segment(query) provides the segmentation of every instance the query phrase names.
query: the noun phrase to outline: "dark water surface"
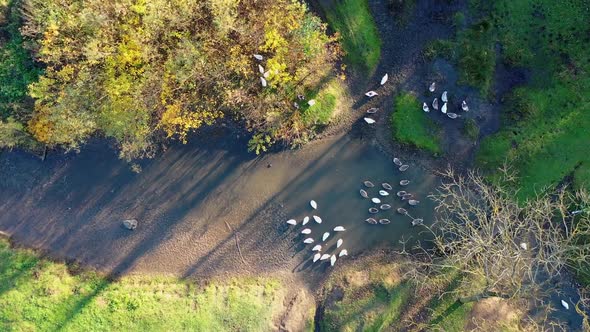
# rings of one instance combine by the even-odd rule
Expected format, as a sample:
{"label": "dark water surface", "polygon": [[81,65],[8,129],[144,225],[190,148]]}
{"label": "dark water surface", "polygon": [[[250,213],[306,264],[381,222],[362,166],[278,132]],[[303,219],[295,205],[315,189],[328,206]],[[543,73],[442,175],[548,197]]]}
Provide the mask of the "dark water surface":
{"label": "dark water surface", "polygon": [[[0,230],[10,234],[17,243],[47,251],[51,256],[74,260],[108,272],[151,271],[185,276],[214,274],[233,271],[264,272],[289,267],[293,270],[303,270],[301,262],[311,257],[311,245],[304,246],[301,221],[305,215],[312,216],[309,200],[318,201],[319,209],[313,212],[323,219],[322,225],[311,221],[308,225],[317,244],[323,231],[331,231],[326,248],[335,245],[337,238],[343,238],[343,247],[352,255],[386,244],[397,244],[401,238],[416,238],[419,234],[418,228],[411,228],[410,219],[395,212],[395,208],[404,206],[416,217],[431,221],[433,205],[425,196],[432,191],[437,181],[436,177],[414,166],[404,173],[400,173],[389,158],[377,150],[369,141],[356,139],[344,135],[318,142],[301,150],[276,153],[257,158],[245,151],[245,142],[239,139],[197,138],[192,144],[174,146],[155,158],[142,163],[143,172],[136,174],[103,143],[88,144],[79,154],[50,154],[45,162],[21,152],[5,152],[0,157]],[[371,203],[358,194],[364,180],[370,180],[379,186],[381,182],[388,182],[394,186],[391,196],[381,199],[394,206],[391,210],[379,213],[379,217],[393,220],[390,225],[370,225],[365,223]],[[413,181],[403,189],[414,193],[421,203],[418,207],[409,207],[395,196],[401,178]],[[128,218],[139,219],[139,228],[132,232],[121,227],[121,221]],[[245,264],[238,258],[234,235],[237,231]],[[300,225],[288,227],[285,220],[296,217]],[[339,224],[348,230],[335,235],[331,230]],[[370,193],[377,197],[378,187]]]}

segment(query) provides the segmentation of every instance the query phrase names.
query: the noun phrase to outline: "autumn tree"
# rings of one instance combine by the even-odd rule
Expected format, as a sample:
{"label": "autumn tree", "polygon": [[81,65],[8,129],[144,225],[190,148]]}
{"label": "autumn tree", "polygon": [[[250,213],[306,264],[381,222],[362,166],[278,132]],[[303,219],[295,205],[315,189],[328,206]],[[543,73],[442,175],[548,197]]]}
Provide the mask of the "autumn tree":
{"label": "autumn tree", "polygon": [[[326,34],[326,26],[301,2],[293,0],[264,0],[250,1],[228,0],[129,0],[85,1],[27,0],[23,8],[26,25],[20,31],[30,42],[30,50],[46,68],[44,75],[30,87],[30,94],[35,100],[35,110],[28,127],[38,140],[50,145],[77,146],[92,134],[102,133],[119,141],[122,157],[131,158],[149,155],[162,136],[186,141],[188,133],[227,115],[243,121],[247,128],[263,136],[272,138],[268,142],[281,140],[292,143],[306,135],[310,128],[302,123],[298,109],[293,106],[296,96],[319,88],[332,69],[332,65],[339,53],[334,39]],[[254,54],[263,55],[263,61],[255,59]],[[267,87],[261,85],[261,76],[267,81]]]}

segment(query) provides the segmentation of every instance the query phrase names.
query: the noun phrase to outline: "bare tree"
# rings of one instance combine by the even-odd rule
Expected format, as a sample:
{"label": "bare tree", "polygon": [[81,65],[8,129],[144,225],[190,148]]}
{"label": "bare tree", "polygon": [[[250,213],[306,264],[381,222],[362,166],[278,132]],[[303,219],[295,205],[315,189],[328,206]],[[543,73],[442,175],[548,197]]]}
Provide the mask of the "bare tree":
{"label": "bare tree", "polygon": [[432,233],[432,247],[418,247],[420,254],[414,256],[412,274],[414,280],[427,282],[433,278],[453,278],[458,285],[455,290],[459,302],[466,303],[488,297],[495,297],[543,301],[549,293],[558,291],[558,283],[564,279],[566,271],[587,265],[590,260],[590,220],[587,213],[571,214],[568,209],[590,204],[587,194],[583,192],[571,193],[563,189],[553,193],[546,191],[529,200],[519,202],[516,190],[511,190],[510,182],[515,181],[515,177],[505,168],[500,179],[492,185],[474,171],[461,175],[449,170],[444,173],[444,181],[432,198],[437,204],[437,218],[432,226],[426,228]]}

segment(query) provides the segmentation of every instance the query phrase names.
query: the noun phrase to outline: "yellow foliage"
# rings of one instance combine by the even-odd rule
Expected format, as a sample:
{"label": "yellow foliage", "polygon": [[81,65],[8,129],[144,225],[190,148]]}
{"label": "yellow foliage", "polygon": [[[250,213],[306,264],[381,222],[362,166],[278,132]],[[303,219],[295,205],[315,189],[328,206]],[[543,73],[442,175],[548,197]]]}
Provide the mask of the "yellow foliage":
{"label": "yellow foliage", "polygon": [[268,52],[282,52],[287,48],[288,44],[285,38],[281,35],[277,29],[273,28],[265,32],[265,43],[261,50]]}
{"label": "yellow foliage", "polygon": [[182,107],[178,102],[167,106],[158,125],[158,127],[166,132],[168,138],[169,138],[177,134],[183,143],[186,143],[186,136],[190,131],[198,128],[205,123],[210,123],[214,119],[220,117],[220,113],[208,112],[193,112],[183,111]]}
{"label": "yellow foliage", "polygon": [[270,85],[275,87],[281,84],[290,82],[293,78],[287,70],[288,68],[286,63],[280,61],[280,58],[275,57],[271,58],[267,61],[267,69],[269,73],[268,81]]}
{"label": "yellow foliage", "polygon": [[234,29],[235,22],[238,14],[238,5],[240,2],[240,0],[209,0],[210,2],[211,10],[214,16],[214,22],[218,30],[222,36],[226,35],[229,30]]}
{"label": "yellow foliage", "polygon": [[50,134],[53,130],[53,127],[46,117],[45,117],[38,111],[35,116],[28,123],[28,128],[32,135],[39,141],[43,143],[48,144],[52,143],[50,140]]}

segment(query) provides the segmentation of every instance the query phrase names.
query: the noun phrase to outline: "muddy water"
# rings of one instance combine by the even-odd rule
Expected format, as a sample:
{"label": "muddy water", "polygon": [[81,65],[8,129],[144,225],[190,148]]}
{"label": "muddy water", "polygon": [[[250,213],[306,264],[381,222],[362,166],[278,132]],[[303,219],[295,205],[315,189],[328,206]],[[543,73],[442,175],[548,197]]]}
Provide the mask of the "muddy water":
{"label": "muddy water", "polygon": [[[384,243],[396,245],[402,240],[415,240],[419,238],[422,228],[411,227],[411,218],[397,213],[396,208],[401,207],[406,208],[413,217],[423,219],[428,223],[432,221],[433,204],[427,197],[436,185],[437,178],[417,167],[411,167],[403,173],[398,170],[389,158],[364,141],[345,139],[338,142],[323,155],[320,162],[312,165],[298,176],[277,199],[284,203],[285,213],[289,218],[295,218],[298,222],[298,226],[292,226],[290,231],[297,234],[301,229],[309,227],[313,232],[308,236],[300,235],[294,239],[301,242],[305,237],[310,237],[327,248],[323,252],[333,253],[346,248],[350,254],[357,254],[364,250],[370,250]],[[380,212],[374,215],[368,212],[368,208],[380,206],[363,197],[358,193],[361,188],[369,192],[369,198],[377,197],[384,203],[392,205],[392,209]],[[400,189],[413,193],[420,204],[416,206],[410,206],[395,195]],[[364,222],[369,216],[377,219],[386,218],[392,221],[387,225],[372,225]],[[394,187],[389,196],[383,197],[378,194],[383,182],[387,182]],[[304,217],[318,214],[323,220],[321,224],[311,221],[304,227],[301,223]],[[318,204],[318,210],[313,210],[308,202],[313,198]],[[367,179],[375,184],[375,188],[367,188],[362,184]],[[330,232],[328,240],[324,243],[320,242],[323,232]],[[338,250],[334,250],[337,239],[343,239],[343,246]],[[333,232],[335,226],[345,226],[346,232]],[[403,178],[412,181],[409,185],[402,187],[399,183]],[[297,158],[296,154],[288,158]]]}
{"label": "muddy water", "polygon": [[[412,165],[404,174],[397,171],[391,160],[376,149],[370,141],[351,138],[347,135],[327,139],[300,150],[276,153],[257,158],[245,151],[245,141],[241,139],[226,140],[227,132],[209,132],[192,144],[172,147],[156,158],[142,163],[142,172],[136,175],[102,143],[92,144],[84,148],[80,154],[51,154],[45,162],[23,153],[3,153],[0,157],[0,231],[10,234],[17,243],[44,250],[54,257],[69,259],[112,273],[145,272],[169,273],[183,276],[270,272],[278,270],[300,271],[310,256],[310,245],[302,246],[301,218],[312,213],[309,201],[314,198],[320,206],[315,213],[323,219],[323,224],[309,223],[316,244],[321,234],[339,225],[348,230],[338,235],[351,256],[384,244],[397,244],[401,238],[418,238],[418,229],[411,227],[409,218],[396,214],[395,208],[405,206],[414,217],[431,221],[432,205],[426,197],[435,187],[436,178]],[[391,183],[397,192],[401,178],[413,181],[404,190],[414,193],[421,203],[418,207],[407,207],[394,194],[382,200],[393,205],[393,209],[379,213],[378,217],[392,220],[390,225],[370,225],[365,223],[371,203],[358,194],[364,180]],[[121,221],[128,218],[139,219],[139,227],[133,233],[121,227]],[[296,218],[300,224],[291,228],[284,222],[289,218]],[[335,245],[336,237],[331,235],[326,246]],[[236,239],[240,245],[241,257],[237,249]],[[378,196],[376,187],[371,196]]]}

